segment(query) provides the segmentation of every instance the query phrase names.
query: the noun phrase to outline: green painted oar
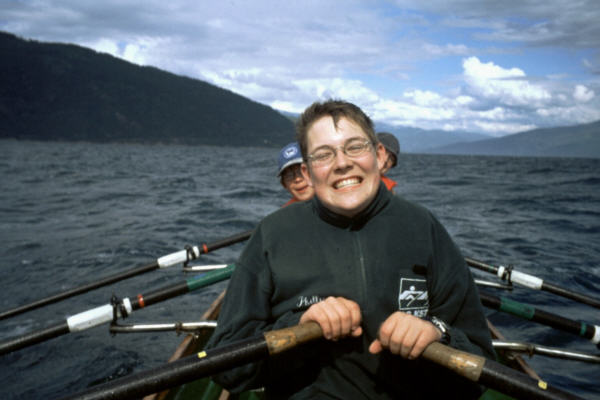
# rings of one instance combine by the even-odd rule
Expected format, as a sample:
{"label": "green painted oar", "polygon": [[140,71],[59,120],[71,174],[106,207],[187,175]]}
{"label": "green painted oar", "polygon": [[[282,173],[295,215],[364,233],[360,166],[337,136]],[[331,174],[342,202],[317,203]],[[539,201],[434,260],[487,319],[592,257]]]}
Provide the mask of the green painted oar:
{"label": "green painted oar", "polygon": [[191,278],[179,283],[156,290],[144,295],[140,294],[134,299],[125,298],[120,301],[94,308],[70,317],[63,322],[50,327],[17,337],[0,343],[0,356],[68,333],[81,331],[110,322],[117,318],[126,316],[134,311],[151,305],[195,290],[229,278],[236,267],[232,264],[224,268]]}
{"label": "green painted oar", "polygon": [[[262,337],[240,341],[234,344],[200,352],[154,369],[140,372],[99,385],[64,399],[96,400],[107,399],[123,399],[138,398],[214,374],[291,349],[300,344],[315,340],[322,337],[322,331],[317,323],[310,322],[289,328],[268,332]],[[485,358],[457,350],[436,342],[429,345],[423,353],[423,357],[447,368],[466,378],[496,390],[519,398],[552,400],[565,399],[577,399],[578,397],[549,386],[544,382],[538,381],[524,374]]]}
{"label": "green painted oar", "polygon": [[159,258],[155,261],[146,265],[95,280],[94,282],[61,292],[25,305],[20,306],[0,313],[0,320],[13,316],[81,294],[122,280],[161,268],[166,268],[181,263],[196,259],[201,255],[245,240],[249,238],[253,231],[252,229],[214,242],[188,248]]}
{"label": "green painted oar", "polygon": [[510,283],[513,282],[532,289],[545,291],[598,308],[600,308],[600,300],[587,295],[574,292],[547,282],[538,277],[515,270],[511,267],[499,266],[494,266],[469,258],[464,258],[468,265],[477,269],[497,275],[501,279]]}
{"label": "green painted oar", "polygon": [[600,326],[577,321],[538,309],[532,306],[502,297],[494,296],[480,291],[480,298],[483,305],[487,307],[508,313],[529,320],[536,322],[570,333],[583,337],[600,347]]}

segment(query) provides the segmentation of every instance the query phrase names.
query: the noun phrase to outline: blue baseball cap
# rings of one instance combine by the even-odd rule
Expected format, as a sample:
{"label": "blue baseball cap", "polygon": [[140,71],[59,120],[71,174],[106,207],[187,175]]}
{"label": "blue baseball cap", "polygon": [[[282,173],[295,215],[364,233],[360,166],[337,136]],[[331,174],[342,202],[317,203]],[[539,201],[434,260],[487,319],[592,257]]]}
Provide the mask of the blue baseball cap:
{"label": "blue baseball cap", "polygon": [[302,163],[303,161],[302,155],[299,146],[296,141],[288,144],[282,148],[279,154],[278,163],[279,169],[278,176],[280,176],[283,170],[292,165]]}

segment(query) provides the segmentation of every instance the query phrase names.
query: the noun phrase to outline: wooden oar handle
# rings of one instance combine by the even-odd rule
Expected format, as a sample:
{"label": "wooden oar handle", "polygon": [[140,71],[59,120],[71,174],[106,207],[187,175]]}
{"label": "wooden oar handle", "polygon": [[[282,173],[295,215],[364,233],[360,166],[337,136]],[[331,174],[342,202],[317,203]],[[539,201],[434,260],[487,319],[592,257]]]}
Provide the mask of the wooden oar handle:
{"label": "wooden oar handle", "polygon": [[320,338],[324,335],[318,323],[310,321],[306,323],[278,330],[267,332],[264,335],[268,348],[270,354],[273,355],[290,349],[300,344]]}
{"label": "wooden oar handle", "polygon": [[425,349],[422,355],[425,358],[447,368],[468,379],[475,382],[479,381],[480,376],[485,362],[485,358],[458,350],[442,344],[438,342],[433,342]]}

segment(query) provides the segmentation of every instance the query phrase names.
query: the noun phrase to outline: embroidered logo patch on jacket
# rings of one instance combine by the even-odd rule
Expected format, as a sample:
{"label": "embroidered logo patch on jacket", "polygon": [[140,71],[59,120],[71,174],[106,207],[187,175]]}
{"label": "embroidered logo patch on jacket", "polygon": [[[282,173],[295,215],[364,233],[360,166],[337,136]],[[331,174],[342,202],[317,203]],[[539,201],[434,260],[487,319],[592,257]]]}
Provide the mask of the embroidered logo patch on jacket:
{"label": "embroidered logo patch on jacket", "polygon": [[413,315],[419,317],[424,317],[427,313],[429,304],[428,301],[428,296],[426,280],[424,279],[401,278],[400,283],[399,295],[398,298],[399,310]]}
{"label": "embroidered logo patch on jacket", "polygon": [[316,295],[312,295],[314,296],[299,296],[296,305],[296,309],[302,309],[307,308],[312,305],[324,300],[324,298]]}

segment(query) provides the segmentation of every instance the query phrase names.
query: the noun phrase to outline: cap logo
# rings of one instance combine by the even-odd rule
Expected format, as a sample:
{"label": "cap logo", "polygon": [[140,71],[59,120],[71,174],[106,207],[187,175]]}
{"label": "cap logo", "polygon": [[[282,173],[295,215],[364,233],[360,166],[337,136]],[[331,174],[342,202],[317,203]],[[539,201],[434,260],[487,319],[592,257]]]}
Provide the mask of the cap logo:
{"label": "cap logo", "polygon": [[297,150],[295,147],[291,147],[287,149],[286,149],[284,153],[284,157],[286,158],[290,158],[296,155],[297,154]]}

